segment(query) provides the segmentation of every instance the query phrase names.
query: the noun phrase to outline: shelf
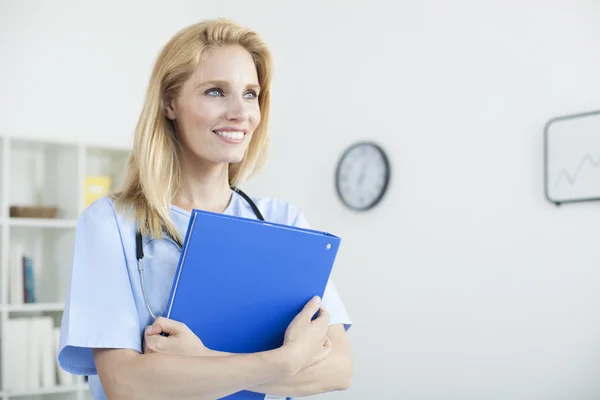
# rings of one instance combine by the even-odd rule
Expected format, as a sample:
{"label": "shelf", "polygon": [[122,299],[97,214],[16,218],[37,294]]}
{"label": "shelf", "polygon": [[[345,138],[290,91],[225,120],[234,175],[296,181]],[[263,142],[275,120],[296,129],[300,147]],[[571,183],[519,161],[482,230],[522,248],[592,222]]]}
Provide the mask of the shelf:
{"label": "shelf", "polygon": [[79,207],[78,196],[74,195],[78,190],[78,173],[80,168],[79,149],[78,144],[59,144],[21,139],[12,139],[9,146],[8,181],[9,189],[8,206],[29,206],[34,205],[41,206],[58,207],[58,214],[60,218],[74,219],[78,213]]}
{"label": "shelf", "polygon": [[54,394],[75,392],[81,389],[81,385],[71,385],[69,386],[57,386],[53,387],[32,389],[23,391],[0,392],[0,395],[9,397],[10,398],[41,395],[48,394]]}
{"label": "shelf", "polygon": [[[42,331],[51,327],[56,338],[60,327],[71,278],[72,261],[78,219],[92,197],[103,195],[108,182],[110,191],[117,190],[123,180],[130,151],[129,146],[83,142],[78,140],[57,140],[0,134],[0,339],[0,386],[0,400],[18,399],[25,400],[84,400],[92,397],[84,378],[75,376],[58,369],[55,378],[48,382],[57,386],[46,387],[22,386],[14,387],[14,377],[23,375],[23,360],[32,360],[36,353],[32,352],[26,357],[21,356],[29,351],[20,351],[31,342],[34,348],[39,338],[49,336]],[[31,214],[31,210],[16,210],[12,207],[47,207],[56,209],[56,214]],[[18,304],[19,300],[28,297],[33,291],[35,303]],[[39,382],[49,381],[39,370],[40,376]],[[28,374],[28,381],[36,382],[36,377]],[[48,359],[46,355],[39,355],[40,359]],[[27,214],[37,218],[26,218]],[[35,337],[33,332],[42,334]]]}
{"label": "shelf", "polygon": [[130,151],[126,150],[111,149],[98,147],[88,147],[86,154],[85,176],[90,177],[99,177],[108,178],[110,183],[110,191],[116,190],[124,183],[126,169]]}
{"label": "shelf", "polygon": [[30,304],[10,305],[6,305],[2,307],[3,310],[9,312],[17,312],[21,313],[30,312],[38,312],[61,311],[64,309],[64,303],[28,303]]}
{"label": "shelf", "polygon": [[47,219],[25,218],[9,218],[9,226],[20,227],[47,228],[57,228],[62,229],[75,228],[77,224],[77,219]]}

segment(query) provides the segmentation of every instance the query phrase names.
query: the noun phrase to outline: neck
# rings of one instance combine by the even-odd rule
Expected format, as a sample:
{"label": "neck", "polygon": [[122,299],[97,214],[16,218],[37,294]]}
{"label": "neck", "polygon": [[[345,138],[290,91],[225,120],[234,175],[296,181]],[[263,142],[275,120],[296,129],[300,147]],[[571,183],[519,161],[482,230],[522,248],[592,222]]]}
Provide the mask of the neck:
{"label": "neck", "polygon": [[230,202],[232,193],[229,184],[228,164],[219,164],[183,163],[182,170],[181,185],[173,200],[174,205],[190,212],[193,208],[207,211],[221,213],[226,209]]}

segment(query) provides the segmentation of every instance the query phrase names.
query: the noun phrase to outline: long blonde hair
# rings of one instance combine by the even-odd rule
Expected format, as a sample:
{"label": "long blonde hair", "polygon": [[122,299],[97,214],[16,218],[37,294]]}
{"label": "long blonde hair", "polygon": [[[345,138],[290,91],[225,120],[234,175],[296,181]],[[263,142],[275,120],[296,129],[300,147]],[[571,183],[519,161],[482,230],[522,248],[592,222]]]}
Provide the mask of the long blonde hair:
{"label": "long blonde hair", "polygon": [[237,186],[260,170],[265,162],[268,139],[268,124],[270,108],[270,92],[272,69],[272,60],[270,52],[262,38],[256,32],[225,19],[213,19],[194,24],[176,33],[163,48],[157,59],[152,72],[143,106],[135,131],[133,149],[128,162],[128,168],[122,190],[113,195],[118,209],[131,211],[142,234],[160,238],[163,230],[174,238],[182,239],[171,220],[170,209],[172,199],[179,187],[181,178],[179,145],[171,121],[166,118],[165,111],[166,101],[177,96],[182,86],[202,60],[207,50],[218,46],[239,45],[249,52],[255,62],[260,88],[259,100],[261,121],[255,130],[244,159],[229,166],[229,185]]}

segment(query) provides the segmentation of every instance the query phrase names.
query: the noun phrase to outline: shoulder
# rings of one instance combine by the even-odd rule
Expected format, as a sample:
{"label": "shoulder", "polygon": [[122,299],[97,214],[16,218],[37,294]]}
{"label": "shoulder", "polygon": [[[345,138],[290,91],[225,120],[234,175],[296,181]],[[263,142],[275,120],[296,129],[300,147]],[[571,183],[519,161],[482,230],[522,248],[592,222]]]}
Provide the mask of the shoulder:
{"label": "shoulder", "polygon": [[109,222],[109,220],[115,220],[117,214],[116,211],[115,202],[112,198],[104,196],[96,200],[92,203],[86,207],[80,215],[79,220],[80,223],[83,223],[91,221],[105,222]]}
{"label": "shoulder", "polygon": [[255,203],[267,221],[277,223],[306,228],[310,228],[308,222],[303,212],[294,204],[282,199],[273,197],[255,197],[251,196],[251,198]]}
{"label": "shoulder", "polygon": [[98,199],[85,208],[78,220],[78,229],[92,229],[96,230],[115,229],[120,229],[125,223],[125,215],[117,210],[116,202],[113,198],[105,196]]}

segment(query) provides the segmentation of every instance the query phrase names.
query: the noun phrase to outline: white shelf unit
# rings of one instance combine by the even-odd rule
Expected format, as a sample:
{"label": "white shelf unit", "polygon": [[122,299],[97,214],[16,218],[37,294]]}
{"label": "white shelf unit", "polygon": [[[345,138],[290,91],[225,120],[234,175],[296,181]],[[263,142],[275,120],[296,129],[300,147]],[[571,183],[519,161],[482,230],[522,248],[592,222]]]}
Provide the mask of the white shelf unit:
{"label": "white shelf unit", "polygon": [[[74,141],[54,141],[50,139],[28,138],[0,134],[0,400],[18,399],[71,400],[92,399],[86,383],[82,377],[77,377],[73,384],[60,384],[57,365],[54,357],[53,385],[29,384],[25,387],[14,388],[9,380],[14,377],[16,365],[23,360],[9,360],[8,349],[14,342],[16,335],[11,335],[7,326],[16,319],[31,321],[34,317],[45,317],[52,322],[55,329],[60,326],[68,287],[77,219],[85,207],[85,181],[87,176],[110,176],[113,188],[121,183],[130,149],[126,147],[94,144]],[[20,245],[25,254],[31,258],[34,274],[35,299],[33,303],[11,301],[9,272],[12,264],[11,253],[12,245]],[[56,218],[39,218],[11,217],[10,206],[40,206],[57,207]]]}

